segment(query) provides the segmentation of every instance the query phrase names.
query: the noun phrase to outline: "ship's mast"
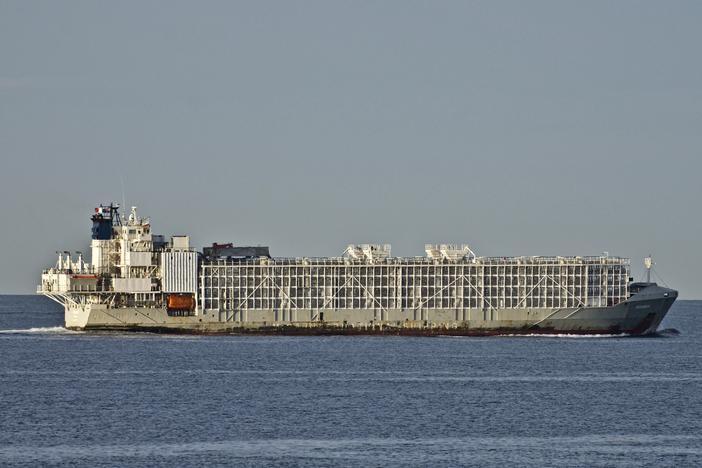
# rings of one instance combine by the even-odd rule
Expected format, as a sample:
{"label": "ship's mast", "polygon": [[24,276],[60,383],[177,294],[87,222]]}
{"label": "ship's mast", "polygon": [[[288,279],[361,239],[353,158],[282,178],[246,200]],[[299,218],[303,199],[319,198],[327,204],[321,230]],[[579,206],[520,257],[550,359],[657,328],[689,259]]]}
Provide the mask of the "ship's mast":
{"label": "ship's mast", "polygon": [[646,282],[649,283],[651,282],[651,269],[653,264],[651,254],[644,259],[644,264],[646,271]]}

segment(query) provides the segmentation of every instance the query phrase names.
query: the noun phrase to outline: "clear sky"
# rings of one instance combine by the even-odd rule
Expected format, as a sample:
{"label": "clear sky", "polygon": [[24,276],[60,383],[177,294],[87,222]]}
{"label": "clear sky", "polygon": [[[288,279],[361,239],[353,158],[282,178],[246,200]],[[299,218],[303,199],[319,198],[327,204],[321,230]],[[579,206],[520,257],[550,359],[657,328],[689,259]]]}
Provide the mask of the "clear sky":
{"label": "clear sky", "polygon": [[270,245],[274,256],[338,256],[349,242],[391,242],[395,255],[422,255],[425,242],[468,242],[478,255],[596,255],[604,252],[631,258],[636,278],[642,276],[642,257],[653,253],[660,277],[687,299],[702,297],[702,2],[696,1],[309,1],[83,1],[0,1],[0,293],[32,293],[43,267],[53,264],[56,250],[88,250],[91,211],[96,204],[122,200],[122,179],[127,203],[152,218],[154,230],[162,234],[189,233],[198,247],[213,241]]}

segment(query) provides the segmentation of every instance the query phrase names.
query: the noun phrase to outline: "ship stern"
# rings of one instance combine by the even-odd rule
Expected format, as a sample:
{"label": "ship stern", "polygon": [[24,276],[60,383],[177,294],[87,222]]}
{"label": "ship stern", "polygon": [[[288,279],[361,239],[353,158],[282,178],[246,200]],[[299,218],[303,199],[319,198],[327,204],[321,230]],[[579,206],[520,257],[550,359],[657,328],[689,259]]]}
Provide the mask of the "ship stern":
{"label": "ship stern", "polygon": [[72,330],[83,330],[86,326],[89,320],[91,311],[91,304],[81,304],[69,302],[65,304],[64,320],[65,324],[65,328]]}

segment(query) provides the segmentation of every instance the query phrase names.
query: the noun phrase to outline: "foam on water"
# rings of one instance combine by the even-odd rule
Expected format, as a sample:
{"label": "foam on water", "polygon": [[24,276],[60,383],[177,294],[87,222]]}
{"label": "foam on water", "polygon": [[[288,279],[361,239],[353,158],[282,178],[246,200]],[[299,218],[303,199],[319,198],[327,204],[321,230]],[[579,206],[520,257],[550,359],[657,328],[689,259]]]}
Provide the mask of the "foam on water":
{"label": "foam on water", "polygon": [[536,337],[549,338],[557,338],[580,339],[603,338],[617,338],[628,337],[633,336],[629,334],[623,333],[621,334],[503,334],[498,336],[507,337],[528,337],[532,338]]}
{"label": "foam on water", "polygon": [[52,327],[40,327],[24,329],[16,329],[0,330],[0,334],[75,334],[81,332],[69,330],[63,327],[57,326]]}

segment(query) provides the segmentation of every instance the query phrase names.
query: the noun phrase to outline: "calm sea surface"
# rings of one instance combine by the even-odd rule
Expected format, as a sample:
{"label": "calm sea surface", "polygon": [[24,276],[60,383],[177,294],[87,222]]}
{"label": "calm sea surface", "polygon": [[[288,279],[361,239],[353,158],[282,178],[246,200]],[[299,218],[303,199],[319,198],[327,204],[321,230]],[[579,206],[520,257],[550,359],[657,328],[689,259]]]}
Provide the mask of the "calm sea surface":
{"label": "calm sea surface", "polygon": [[702,301],[677,302],[661,327],[669,330],[654,338],[608,337],[506,337],[479,338],[161,336],[146,334],[108,334],[74,333],[62,329],[62,309],[43,297],[0,296],[0,466],[168,466],[197,464],[251,466],[602,466],[702,466]]}

